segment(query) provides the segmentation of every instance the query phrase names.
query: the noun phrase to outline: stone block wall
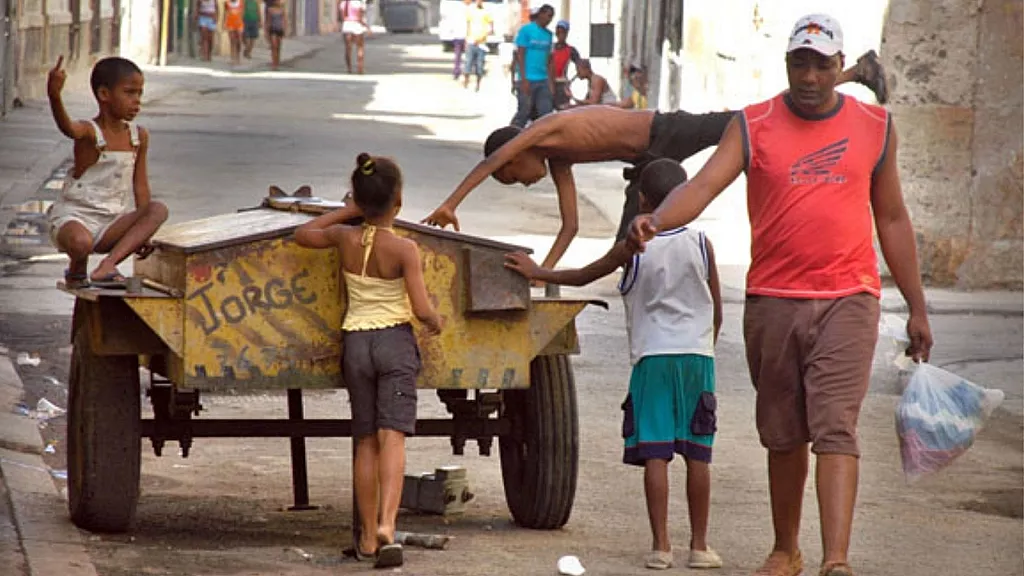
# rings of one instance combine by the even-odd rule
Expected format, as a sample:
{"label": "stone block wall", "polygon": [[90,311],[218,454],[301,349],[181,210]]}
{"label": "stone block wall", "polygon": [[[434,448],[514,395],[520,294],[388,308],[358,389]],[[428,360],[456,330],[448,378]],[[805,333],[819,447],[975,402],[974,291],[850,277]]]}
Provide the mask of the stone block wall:
{"label": "stone block wall", "polygon": [[80,0],[77,31],[74,24],[75,18],[71,11],[73,7],[69,0],[20,0],[17,16],[18,42],[16,56],[19,60],[16,94],[20,99],[41,99],[46,97],[46,80],[48,72],[60,55],[64,55],[64,65],[71,79],[87,77],[92,65],[100,58],[117,54],[118,50],[113,48],[113,9],[112,0],[100,0],[100,43],[98,52],[90,53],[92,11],[89,0]]}
{"label": "stone block wall", "polygon": [[922,272],[927,284],[963,288],[1020,288],[1024,282],[1024,265],[1022,245],[1022,211],[1024,207],[1024,99],[1024,0],[891,0],[885,25],[881,55],[891,74],[893,93],[891,106],[900,139],[900,165],[905,196],[918,236]]}

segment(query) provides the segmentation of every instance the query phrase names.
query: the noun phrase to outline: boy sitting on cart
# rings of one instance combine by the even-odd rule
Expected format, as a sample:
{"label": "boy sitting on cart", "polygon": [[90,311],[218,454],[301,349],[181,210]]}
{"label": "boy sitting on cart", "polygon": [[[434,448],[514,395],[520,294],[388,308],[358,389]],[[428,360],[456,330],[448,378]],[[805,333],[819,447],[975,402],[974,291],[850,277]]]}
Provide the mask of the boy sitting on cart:
{"label": "boy sitting on cart", "polygon": [[[59,198],[51,207],[48,214],[51,240],[60,251],[67,254],[71,261],[65,275],[66,287],[71,289],[88,286],[107,287],[124,285],[124,279],[116,266],[134,252],[144,258],[151,250],[147,242],[168,217],[166,205],[151,200],[146,161],[150,134],[133,122],[140,110],[143,82],[142,71],[129,60],[117,57],[104,58],[95,64],[90,77],[92,90],[99,106],[99,114],[93,119],[72,121],[60,98],[66,77],[61,56],[49,74],[47,88],[52,113],[59,130],[74,141],[74,165],[67,177]],[[87,274],[88,257],[95,252],[108,254],[91,274]]]}

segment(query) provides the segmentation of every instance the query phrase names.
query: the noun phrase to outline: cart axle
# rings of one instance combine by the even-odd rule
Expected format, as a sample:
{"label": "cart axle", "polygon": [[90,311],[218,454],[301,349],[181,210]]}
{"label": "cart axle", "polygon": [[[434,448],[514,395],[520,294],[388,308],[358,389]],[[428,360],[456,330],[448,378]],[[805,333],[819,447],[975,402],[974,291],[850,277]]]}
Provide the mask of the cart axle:
{"label": "cart axle", "polygon": [[[152,419],[141,419],[143,438],[179,439],[186,430],[191,438],[212,437],[234,438],[265,437],[296,438],[327,437],[351,437],[351,420],[341,419],[311,419],[297,420],[275,419],[209,419],[168,422],[158,424]],[[463,421],[459,423],[472,439],[504,435],[510,432],[510,422],[497,419]],[[450,437],[454,431],[455,423],[453,419],[423,419],[417,421],[415,435],[427,437]]]}

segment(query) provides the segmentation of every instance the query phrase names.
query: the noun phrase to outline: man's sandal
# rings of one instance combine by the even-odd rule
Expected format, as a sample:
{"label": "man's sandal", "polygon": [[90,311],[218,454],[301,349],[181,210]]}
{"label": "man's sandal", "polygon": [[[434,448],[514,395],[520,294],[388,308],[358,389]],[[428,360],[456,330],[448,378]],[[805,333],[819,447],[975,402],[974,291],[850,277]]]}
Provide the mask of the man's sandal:
{"label": "man's sandal", "polygon": [[772,552],[761,567],[753,573],[753,576],[799,576],[803,571],[803,561],[801,552],[798,549],[794,554],[790,555],[780,551]]}

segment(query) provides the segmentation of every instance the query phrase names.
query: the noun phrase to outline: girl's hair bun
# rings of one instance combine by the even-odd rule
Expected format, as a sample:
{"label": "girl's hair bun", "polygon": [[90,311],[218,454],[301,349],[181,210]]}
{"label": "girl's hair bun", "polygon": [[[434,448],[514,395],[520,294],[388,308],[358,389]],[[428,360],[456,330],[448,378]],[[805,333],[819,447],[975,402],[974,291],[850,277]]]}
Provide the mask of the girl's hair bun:
{"label": "girl's hair bun", "polygon": [[369,176],[373,174],[375,170],[376,164],[371,155],[364,152],[358,155],[356,159],[357,164],[357,168],[363,175]]}

